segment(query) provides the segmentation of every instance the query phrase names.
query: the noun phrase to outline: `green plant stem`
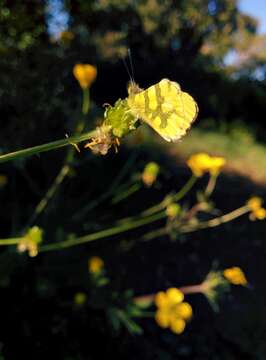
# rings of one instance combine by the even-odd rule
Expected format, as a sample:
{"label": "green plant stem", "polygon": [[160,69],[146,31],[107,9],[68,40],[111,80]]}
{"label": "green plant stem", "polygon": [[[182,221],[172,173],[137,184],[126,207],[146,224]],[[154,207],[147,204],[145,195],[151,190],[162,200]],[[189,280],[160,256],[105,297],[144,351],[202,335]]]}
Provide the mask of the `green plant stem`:
{"label": "green plant stem", "polygon": [[119,202],[124,200],[136,192],[141,188],[141,184],[140,183],[136,183],[123,192],[119,194],[115,197],[113,199],[111,203],[114,204],[120,203]]}
{"label": "green plant stem", "polygon": [[[172,196],[172,201],[178,202],[180,200],[186,195],[196,182],[197,178],[196,176],[192,175],[185,185],[176,193]],[[162,210],[167,206],[169,201],[167,197],[164,200],[157,204],[147,209],[140,214],[144,216],[155,214],[153,213],[155,213]]]}
{"label": "green plant stem", "polygon": [[175,194],[173,199],[177,202],[183,198],[191,189],[194,185],[197,180],[197,177],[194,175],[192,175],[190,179],[188,181],[183,187],[180,191]]}
{"label": "green plant stem", "polygon": [[72,216],[74,220],[79,220],[79,221],[90,211],[96,207],[110,196],[111,196],[120,183],[131,168],[132,164],[136,161],[136,155],[137,154],[133,153],[126,162],[124,166],[110,186],[106,192],[104,192],[98,196],[95,200],[91,201],[84,207]]}
{"label": "green plant stem", "polygon": [[141,238],[142,240],[143,241],[147,241],[152,240],[161,236],[167,235],[168,231],[165,227],[163,227],[158,229],[157,229],[150,232],[146,234]]}
{"label": "green plant stem", "polygon": [[92,131],[79,135],[75,135],[71,137],[55,141],[25,149],[20,150],[6,154],[0,156],[0,163],[4,163],[5,162],[38,154],[42,152],[45,152],[57,149],[63,147],[75,144],[88,140],[97,134],[95,130]]}
{"label": "green plant stem", "polygon": [[45,195],[36,207],[34,212],[27,226],[28,227],[36,220],[37,216],[41,214],[46,207],[51,198],[52,198],[63,181],[65,177],[66,177],[70,170],[70,166],[67,164],[63,165],[63,166],[53,182],[51,186],[48,190]]}
{"label": "green plant stem", "polygon": [[18,238],[10,238],[4,239],[0,239],[0,246],[10,245],[14,245],[18,244],[21,239],[21,237],[16,237]]}
{"label": "green plant stem", "polygon": [[[27,226],[29,227],[44,210],[49,202],[53,197],[65,178],[69,173],[71,169],[70,164],[74,157],[75,149],[72,147],[68,149],[67,154],[61,169],[54,180],[51,186],[36,207],[34,212]],[[79,135],[83,130],[85,126],[85,116],[81,119],[81,120],[77,122],[75,131],[75,135]],[[86,91],[87,97],[83,96],[83,105],[86,101],[86,109],[82,111],[84,116],[86,115],[89,109],[89,93],[90,92]]]}
{"label": "green plant stem", "polygon": [[85,88],[84,90],[83,88],[83,94],[82,111],[83,115],[87,115],[88,112],[90,107],[90,97],[89,88]]}
{"label": "green plant stem", "polygon": [[161,212],[152,216],[135,220],[127,223],[116,226],[111,228],[87,235],[73,239],[67,240],[61,242],[40,246],[40,252],[44,252],[54,250],[58,250],[78,245],[94,241],[100,239],[108,237],[134,229],[142,226],[159,220],[165,217],[165,212]]}

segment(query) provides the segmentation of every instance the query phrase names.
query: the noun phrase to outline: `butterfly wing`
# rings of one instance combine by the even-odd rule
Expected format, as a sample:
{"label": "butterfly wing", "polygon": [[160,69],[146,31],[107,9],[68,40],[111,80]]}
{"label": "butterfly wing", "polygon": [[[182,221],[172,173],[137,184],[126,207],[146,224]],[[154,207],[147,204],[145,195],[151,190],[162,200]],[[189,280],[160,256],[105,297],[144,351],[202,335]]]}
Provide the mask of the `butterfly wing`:
{"label": "butterfly wing", "polygon": [[136,117],[140,118],[147,123],[161,136],[168,141],[175,141],[183,136],[196,118],[198,113],[198,106],[192,97],[187,93],[182,91],[178,84],[167,79],[163,79],[158,83],[152,86],[147,89],[136,94],[130,94],[128,100],[129,106]]}

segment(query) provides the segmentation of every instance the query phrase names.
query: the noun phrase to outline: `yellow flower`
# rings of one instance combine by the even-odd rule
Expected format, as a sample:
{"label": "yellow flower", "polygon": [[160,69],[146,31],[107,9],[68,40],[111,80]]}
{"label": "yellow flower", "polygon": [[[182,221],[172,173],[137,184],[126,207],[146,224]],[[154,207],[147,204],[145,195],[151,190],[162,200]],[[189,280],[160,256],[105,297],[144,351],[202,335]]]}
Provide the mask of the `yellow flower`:
{"label": "yellow flower", "polygon": [[225,165],[226,161],[223,157],[217,157],[209,156],[208,154],[204,153],[199,153],[193,155],[188,159],[187,164],[188,165],[195,176],[200,177],[205,173],[208,172],[213,176],[217,176],[221,170],[221,168]]}
{"label": "yellow flower", "polygon": [[233,267],[231,268],[225,269],[223,273],[224,277],[231,283],[235,285],[243,285],[243,286],[248,284],[247,280],[244,273],[243,272],[239,267]]}
{"label": "yellow flower", "polygon": [[266,217],[266,209],[262,207],[263,200],[259,197],[252,197],[247,201],[247,205],[248,205],[251,211],[250,218],[252,220],[256,220],[256,219],[260,220],[264,220]]}
{"label": "yellow flower", "polygon": [[160,168],[158,164],[154,162],[149,162],[145,167],[142,174],[142,180],[145,185],[149,187],[156,181],[159,171]]}
{"label": "yellow flower", "polygon": [[73,73],[75,77],[79,83],[82,89],[86,89],[90,87],[92,83],[95,79],[97,75],[97,69],[95,66],[88,64],[76,64],[73,69]]}
{"label": "yellow flower", "polygon": [[104,263],[102,259],[96,256],[92,257],[91,257],[88,262],[88,268],[90,273],[95,274],[100,273],[102,270],[104,266]]}
{"label": "yellow flower", "polygon": [[255,197],[251,197],[247,202],[248,207],[249,206],[251,211],[255,211],[262,207],[263,200],[259,197],[253,196]]}
{"label": "yellow flower", "polygon": [[75,294],[74,299],[74,303],[79,306],[84,304],[85,303],[87,299],[87,295],[83,292],[79,292]]}
{"label": "yellow flower", "polygon": [[179,334],[183,332],[186,325],[187,320],[191,319],[192,315],[192,309],[189,303],[183,302],[184,298],[183,293],[179,289],[175,288],[169,288],[166,292],[162,292],[157,293],[154,300],[157,310],[155,315],[155,319],[159,326],[163,328],[170,328],[174,333]]}
{"label": "yellow flower", "polygon": [[264,208],[261,208],[257,209],[257,210],[253,212],[254,217],[259,220],[264,220],[266,217],[266,209]]}

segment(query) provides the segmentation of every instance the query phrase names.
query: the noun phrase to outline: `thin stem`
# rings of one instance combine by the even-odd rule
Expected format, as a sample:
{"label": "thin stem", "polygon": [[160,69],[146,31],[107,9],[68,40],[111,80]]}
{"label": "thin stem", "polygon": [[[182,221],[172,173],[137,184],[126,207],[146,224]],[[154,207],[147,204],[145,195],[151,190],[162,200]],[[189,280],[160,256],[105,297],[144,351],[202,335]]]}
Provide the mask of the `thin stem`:
{"label": "thin stem", "polygon": [[75,214],[73,215],[73,219],[76,220],[80,220],[90,211],[96,207],[110,196],[111,196],[117,187],[121,182],[130,169],[136,158],[136,153],[133,153],[130,157],[126,162],[124,166],[115,179],[108,190],[99,195],[96,199],[92,201],[92,200],[84,207]]}
{"label": "thin stem", "polygon": [[[49,202],[55,194],[57,190],[60,186],[64,180],[65,178],[69,173],[71,169],[70,164],[74,157],[74,155],[75,149],[72,147],[68,149],[67,154],[62,167],[55,179],[43,198],[38,204],[28,224],[29,227],[35,220],[36,220],[37,216],[41,214],[44,210]],[[83,117],[83,119],[79,120],[76,125],[75,134],[76,135],[80,135],[80,134],[83,130],[85,126],[85,121],[84,115]],[[88,106],[86,107],[86,111],[88,111],[89,107],[89,92],[87,91],[86,90],[87,98],[86,102],[87,100]],[[87,114],[83,111],[83,115]],[[83,101],[85,101],[84,98]]]}
{"label": "thin stem", "polygon": [[245,205],[245,206],[239,208],[227,214],[220,216],[205,222],[202,222],[196,225],[184,225],[182,226],[177,230],[181,233],[187,233],[192,232],[203,229],[213,227],[215,227],[233,220],[249,212],[250,212],[250,210],[249,206]]}
{"label": "thin stem", "polygon": [[160,228],[152,231],[144,235],[142,238],[143,241],[148,241],[159,237],[167,234],[167,230],[164,226],[163,228]]}
{"label": "thin stem", "polygon": [[141,216],[148,216],[153,214],[164,209],[167,205],[168,201],[168,199],[166,198],[164,199],[159,203],[145,210],[141,213]]}
{"label": "thin stem", "polygon": [[204,203],[202,202],[200,202],[196,204],[190,209],[189,209],[185,216],[185,220],[188,221],[192,219],[200,210],[204,209]]}
{"label": "thin stem", "polygon": [[[195,183],[197,179],[197,177],[193,175],[192,175],[185,185],[175,194],[172,196],[172,200],[177,202],[183,198],[193,186]],[[157,204],[147,209],[140,214],[144,216],[149,215],[150,215],[162,210],[167,206],[169,201],[167,197],[164,200]]]}
{"label": "thin stem", "polygon": [[88,113],[90,106],[90,99],[89,88],[83,88],[83,94],[82,111],[83,115],[86,115]]}
{"label": "thin stem", "polygon": [[[204,291],[203,283],[200,284],[186,286],[182,287],[177,288],[184,294],[190,294],[203,293]],[[137,303],[153,302],[156,295],[157,294],[147,294],[149,295],[145,295],[134,297],[134,302]]]}
{"label": "thin stem", "polygon": [[[177,232],[182,233],[188,233],[203,229],[209,228],[211,227],[215,227],[227,222],[231,221],[249,212],[250,212],[250,208],[246,205],[244,206],[239,208],[231,212],[226,214],[219,217],[217,217],[208,221],[199,223],[196,225],[184,225],[179,228],[177,228]],[[164,227],[155,230],[144,235],[142,238],[143,241],[153,240],[153,239],[167,234],[167,229]]]}
{"label": "thin stem", "polygon": [[26,157],[38,154],[42,152],[44,152],[67,146],[79,143],[87,140],[91,138],[96,135],[96,131],[95,130],[80,135],[76,135],[71,137],[55,141],[40,145],[35,146],[33,147],[20,150],[6,154],[0,156],[0,163],[2,163],[20,158]]}
{"label": "thin stem", "polygon": [[19,238],[14,238],[0,239],[0,246],[10,245],[14,245],[18,244],[21,239],[21,237],[17,237]]}
{"label": "thin stem", "polygon": [[138,191],[141,187],[141,185],[142,184],[138,183],[133,184],[133,185],[123,192],[119,194],[115,197],[113,198],[112,203],[112,204],[116,204],[124,200],[134,193]]}
{"label": "thin stem", "polygon": [[165,211],[146,218],[142,218],[128,223],[119,225],[111,228],[94,233],[73,239],[67,240],[61,242],[45,245],[40,248],[40,252],[44,252],[54,250],[58,250],[90,242],[100,239],[104,238],[128,231],[142,226],[159,220],[165,217]]}
{"label": "thin stem", "polygon": [[35,220],[39,214],[43,212],[51,198],[52,198],[63,181],[65,177],[66,177],[70,170],[70,166],[66,163],[61,169],[57,176],[56,177],[52,185],[46,193],[42,200],[39,202],[29,222],[27,227],[31,225]]}
{"label": "thin stem", "polygon": [[180,287],[179,290],[184,294],[191,294],[200,293],[204,293],[204,283],[201,283],[201,284],[185,286],[184,287]]}
{"label": "thin stem", "polygon": [[211,175],[209,179],[209,181],[205,190],[205,193],[206,197],[210,197],[214,190],[216,183],[217,179],[217,175]]}
{"label": "thin stem", "polygon": [[188,181],[183,187],[180,191],[175,194],[173,199],[177,202],[183,198],[191,189],[197,180],[197,177],[193,174]]}

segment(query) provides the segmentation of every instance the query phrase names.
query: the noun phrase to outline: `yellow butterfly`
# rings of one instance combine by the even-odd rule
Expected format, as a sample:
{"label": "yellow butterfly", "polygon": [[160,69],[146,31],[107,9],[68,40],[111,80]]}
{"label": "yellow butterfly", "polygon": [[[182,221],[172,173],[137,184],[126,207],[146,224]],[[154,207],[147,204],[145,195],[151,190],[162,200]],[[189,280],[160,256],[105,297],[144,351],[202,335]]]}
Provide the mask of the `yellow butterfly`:
{"label": "yellow butterfly", "polygon": [[198,112],[198,106],[194,99],[187,93],[182,91],[178,83],[171,81],[168,79],[162,79],[161,81],[145,90],[140,89],[134,82],[131,82],[128,89],[129,95],[127,100],[131,111],[136,118],[141,119],[149,125],[161,136],[167,141],[175,141],[181,138],[191,126],[192,122],[196,119]]}

